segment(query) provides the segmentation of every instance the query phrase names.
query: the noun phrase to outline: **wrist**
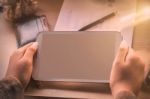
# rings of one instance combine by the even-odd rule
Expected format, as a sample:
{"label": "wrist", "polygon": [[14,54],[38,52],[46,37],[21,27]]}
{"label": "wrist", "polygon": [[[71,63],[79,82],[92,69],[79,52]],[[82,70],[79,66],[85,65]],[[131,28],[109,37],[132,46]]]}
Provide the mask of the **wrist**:
{"label": "wrist", "polygon": [[133,89],[130,85],[129,87],[129,84],[119,83],[121,84],[118,83],[116,84],[115,85],[111,87],[112,95],[115,97],[122,92],[130,92],[131,94],[131,92],[135,94]]}
{"label": "wrist", "polygon": [[4,78],[4,79],[0,81],[0,85],[1,89],[3,92],[3,96],[7,99],[9,99],[11,96],[11,99],[22,99],[23,97],[24,90],[22,85],[19,80],[18,81],[15,77],[11,76],[8,76]]}
{"label": "wrist", "polygon": [[115,98],[113,99],[137,99],[137,96],[131,91],[127,91],[123,90],[125,91],[121,91],[113,97]]}
{"label": "wrist", "polygon": [[4,80],[9,80],[16,83],[17,85],[23,88],[23,86],[21,82],[18,78],[14,76],[9,75],[5,77]]}

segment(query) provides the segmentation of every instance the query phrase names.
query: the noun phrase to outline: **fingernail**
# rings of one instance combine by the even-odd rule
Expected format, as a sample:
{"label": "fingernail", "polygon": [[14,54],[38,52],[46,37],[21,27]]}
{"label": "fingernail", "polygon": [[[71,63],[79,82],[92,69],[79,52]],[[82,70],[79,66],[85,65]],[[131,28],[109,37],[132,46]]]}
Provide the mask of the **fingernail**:
{"label": "fingernail", "polygon": [[124,39],[121,43],[120,47],[123,48],[128,48],[129,47],[126,41]]}
{"label": "fingernail", "polygon": [[39,48],[38,47],[38,42],[34,42],[31,46],[32,47],[35,49]]}

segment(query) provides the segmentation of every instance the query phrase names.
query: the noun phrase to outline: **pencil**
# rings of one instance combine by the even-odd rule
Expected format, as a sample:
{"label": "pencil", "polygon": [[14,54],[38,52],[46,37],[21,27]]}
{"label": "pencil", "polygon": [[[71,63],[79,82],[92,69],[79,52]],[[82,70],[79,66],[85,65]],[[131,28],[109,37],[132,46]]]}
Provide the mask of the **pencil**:
{"label": "pencil", "polygon": [[91,23],[85,26],[78,30],[79,31],[84,31],[90,28],[99,24],[100,23],[104,22],[104,21],[113,17],[116,15],[116,12],[113,12],[109,14]]}

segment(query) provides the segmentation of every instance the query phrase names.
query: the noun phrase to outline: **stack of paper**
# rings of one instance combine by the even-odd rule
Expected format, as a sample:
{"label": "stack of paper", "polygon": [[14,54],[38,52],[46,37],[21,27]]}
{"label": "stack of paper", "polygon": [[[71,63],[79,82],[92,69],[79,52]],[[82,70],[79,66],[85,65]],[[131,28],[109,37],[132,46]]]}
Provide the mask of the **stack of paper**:
{"label": "stack of paper", "polygon": [[130,44],[132,43],[133,27],[133,25],[132,23],[134,19],[134,15],[136,11],[136,0],[115,0],[115,1],[110,3],[108,0],[64,0],[63,6],[62,7],[54,30],[57,31],[77,31],[82,27],[87,25],[94,21],[95,21],[111,13],[112,12],[116,12],[116,15],[113,17],[109,19],[104,21],[104,22],[97,25],[87,30],[90,31],[120,31],[123,35],[124,39]]}

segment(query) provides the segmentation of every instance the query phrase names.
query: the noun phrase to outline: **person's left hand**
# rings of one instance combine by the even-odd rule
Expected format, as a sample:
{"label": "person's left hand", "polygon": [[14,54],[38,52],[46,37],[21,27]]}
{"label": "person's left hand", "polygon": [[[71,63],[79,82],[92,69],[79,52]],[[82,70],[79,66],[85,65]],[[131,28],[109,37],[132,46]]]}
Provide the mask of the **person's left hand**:
{"label": "person's left hand", "polygon": [[32,71],[33,65],[33,57],[36,52],[37,48],[38,48],[38,44],[36,41],[35,43],[31,43],[26,45],[23,47],[18,49],[14,52],[10,58],[7,72],[6,77],[6,78],[9,77],[13,77],[20,81],[24,88],[26,87],[30,79]]}

